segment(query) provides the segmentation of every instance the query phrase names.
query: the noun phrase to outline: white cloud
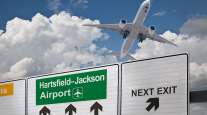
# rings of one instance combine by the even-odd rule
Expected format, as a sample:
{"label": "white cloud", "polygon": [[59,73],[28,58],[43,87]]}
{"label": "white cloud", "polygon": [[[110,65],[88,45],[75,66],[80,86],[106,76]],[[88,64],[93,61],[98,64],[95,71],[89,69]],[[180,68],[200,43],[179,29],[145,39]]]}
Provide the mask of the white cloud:
{"label": "white cloud", "polygon": [[72,69],[76,69],[84,67],[110,63],[116,61],[115,57],[107,56],[102,55],[110,51],[105,48],[101,48],[94,43],[94,41],[105,39],[105,35],[100,29],[80,26],[85,23],[100,23],[97,20],[93,21],[89,19],[82,19],[78,17],[69,15],[69,13],[61,12],[50,17],[46,17],[40,14],[36,14],[31,21],[18,18],[13,19],[7,23],[6,30],[0,37],[0,60],[4,60],[0,62],[0,79],[6,80],[11,79],[21,78],[26,76],[30,76],[48,73],[55,72],[68,71]]}
{"label": "white cloud", "polygon": [[27,69],[31,66],[32,66],[33,61],[32,58],[27,58],[27,57],[21,60],[15,64],[11,66],[10,71],[3,74],[2,77],[4,79],[13,79],[14,75],[16,77],[14,78],[19,78],[19,79],[23,77],[21,76],[25,76],[27,73]]}
{"label": "white cloud", "polygon": [[207,63],[199,64],[195,63],[191,63],[190,67],[191,81],[191,87],[195,90],[206,90],[207,88]]}
{"label": "white cloud", "polygon": [[193,36],[197,36],[201,38],[207,36],[207,16],[203,16],[201,17],[194,17],[190,19],[186,22],[184,24],[180,30],[182,34],[187,34]]}

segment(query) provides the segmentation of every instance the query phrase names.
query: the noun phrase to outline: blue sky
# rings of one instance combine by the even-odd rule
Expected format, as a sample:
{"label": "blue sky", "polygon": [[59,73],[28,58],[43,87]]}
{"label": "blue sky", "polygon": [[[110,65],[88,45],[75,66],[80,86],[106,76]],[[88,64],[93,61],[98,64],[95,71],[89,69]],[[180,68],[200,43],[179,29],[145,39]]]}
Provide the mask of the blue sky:
{"label": "blue sky", "polygon": [[[90,0],[86,3],[82,3],[78,1],[87,1],[85,0],[0,0],[0,29],[4,30],[7,22],[15,17],[18,17],[24,19],[31,19],[36,13],[40,13],[46,16],[50,16],[55,13],[54,9],[51,9],[52,5],[58,5],[56,10],[61,11],[68,11],[77,16],[90,18],[91,19],[97,19],[101,21],[101,23],[119,23],[119,19],[125,19],[129,21],[132,21],[139,7],[143,0]],[[171,30],[173,32],[179,33],[180,28],[189,18],[197,16],[202,16],[207,14],[207,6],[206,8],[207,0],[152,0],[151,10],[145,22],[145,26],[155,25],[158,33],[162,33],[167,30]],[[107,31],[112,38],[104,42],[100,43],[98,42],[99,45],[104,46],[116,51],[120,50],[120,46],[122,42],[121,37],[118,33]],[[160,11],[161,16],[156,16],[154,15]],[[117,45],[111,45],[111,43],[115,44]],[[135,45],[133,49],[135,49]]]}
{"label": "blue sky", "polygon": [[[146,25],[151,25],[149,24],[157,25],[160,32],[164,32],[167,29],[178,31],[179,27],[189,18],[193,16],[200,15],[207,15],[207,6],[206,8],[207,0],[152,0],[151,10],[148,17],[146,21]],[[93,19],[99,19],[103,23],[114,23],[118,22],[120,18],[128,19],[128,21],[132,21],[136,13],[139,6],[143,0],[88,0],[87,8],[81,8],[81,6],[77,6],[71,5],[71,0],[60,0],[62,4],[59,6],[59,10],[71,10],[74,15],[92,18]],[[35,14],[39,12],[47,16],[51,16],[54,12],[50,10],[48,4],[50,0],[0,0],[0,28],[4,29],[7,21],[12,19],[15,17],[19,17],[25,19],[31,19]],[[166,12],[164,16],[158,17],[152,15],[157,12],[162,12]]]}

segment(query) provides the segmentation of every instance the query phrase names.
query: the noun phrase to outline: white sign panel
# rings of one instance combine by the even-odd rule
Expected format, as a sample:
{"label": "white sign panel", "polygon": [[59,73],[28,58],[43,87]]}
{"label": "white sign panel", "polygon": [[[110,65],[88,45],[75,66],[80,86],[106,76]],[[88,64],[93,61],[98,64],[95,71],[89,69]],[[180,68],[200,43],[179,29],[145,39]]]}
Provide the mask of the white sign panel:
{"label": "white sign panel", "polygon": [[25,80],[17,80],[19,81],[15,81],[0,83],[0,114],[5,115],[25,115]]}
{"label": "white sign panel", "polygon": [[188,61],[187,54],[181,54],[179,55],[171,56],[151,59],[132,62],[122,64],[122,79],[121,114],[124,115],[167,115],[188,115]]}
{"label": "white sign panel", "polygon": [[118,65],[110,65],[112,66],[107,66],[78,71],[71,72],[51,75],[46,75],[41,77],[29,78],[28,81],[28,115],[110,115],[117,115],[118,109],[118,85],[119,87],[118,80],[119,79],[118,72]]}

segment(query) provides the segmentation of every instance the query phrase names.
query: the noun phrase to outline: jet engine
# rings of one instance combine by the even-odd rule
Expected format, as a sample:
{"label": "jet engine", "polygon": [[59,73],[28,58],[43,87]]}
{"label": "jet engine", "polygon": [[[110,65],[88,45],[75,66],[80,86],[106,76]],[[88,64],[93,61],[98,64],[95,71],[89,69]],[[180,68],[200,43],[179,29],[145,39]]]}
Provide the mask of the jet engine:
{"label": "jet engine", "polygon": [[120,24],[126,24],[127,22],[127,20],[121,19],[120,22]]}
{"label": "jet engine", "polygon": [[156,30],[155,26],[151,26],[150,25],[149,30],[150,35],[154,35],[154,34]]}

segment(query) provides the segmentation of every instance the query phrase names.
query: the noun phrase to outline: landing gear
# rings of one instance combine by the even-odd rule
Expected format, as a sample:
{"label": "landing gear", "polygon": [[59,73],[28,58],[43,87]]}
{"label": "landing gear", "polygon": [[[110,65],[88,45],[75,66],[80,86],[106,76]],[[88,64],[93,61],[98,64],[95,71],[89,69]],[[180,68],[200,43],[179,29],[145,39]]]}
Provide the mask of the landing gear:
{"label": "landing gear", "polygon": [[138,41],[142,43],[146,38],[144,35],[145,34],[140,33],[138,37]]}
{"label": "landing gear", "polygon": [[122,34],[124,39],[127,38],[128,34],[129,36],[130,31],[126,30],[125,31],[121,31],[121,35]]}

